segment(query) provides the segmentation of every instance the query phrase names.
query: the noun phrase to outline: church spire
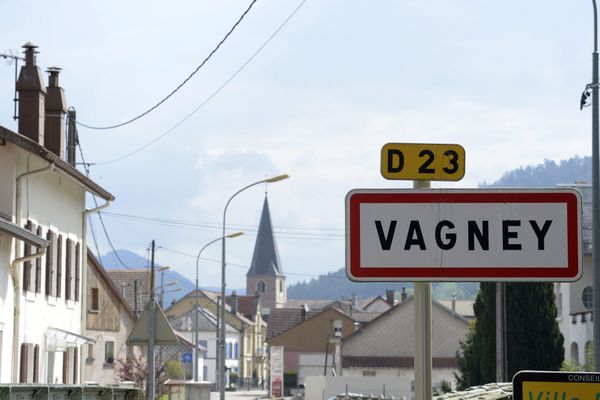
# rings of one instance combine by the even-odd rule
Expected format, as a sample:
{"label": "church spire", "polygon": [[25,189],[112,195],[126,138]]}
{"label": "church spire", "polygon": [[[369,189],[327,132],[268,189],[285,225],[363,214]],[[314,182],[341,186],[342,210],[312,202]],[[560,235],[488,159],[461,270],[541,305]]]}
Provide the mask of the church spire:
{"label": "church spire", "polygon": [[283,274],[271,222],[267,196],[265,196],[258,232],[253,255],[250,269],[247,274],[247,277],[264,276],[282,276]]}

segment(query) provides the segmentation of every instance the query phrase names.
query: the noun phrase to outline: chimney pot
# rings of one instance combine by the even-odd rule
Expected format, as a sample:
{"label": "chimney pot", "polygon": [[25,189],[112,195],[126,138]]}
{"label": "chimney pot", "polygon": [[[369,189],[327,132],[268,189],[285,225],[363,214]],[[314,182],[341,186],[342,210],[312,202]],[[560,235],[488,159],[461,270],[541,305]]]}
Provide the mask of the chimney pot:
{"label": "chimney pot", "polygon": [[386,290],[386,301],[390,306],[394,306],[395,302],[395,290],[391,289],[393,290]]}
{"label": "chimney pot", "polygon": [[17,82],[17,87],[19,103],[18,130],[20,134],[43,146],[44,142],[45,106],[46,90],[42,74],[36,63],[37,46],[29,42],[22,46],[25,50],[25,64],[21,68]]}
{"label": "chimney pot", "polygon": [[406,287],[402,287],[401,298],[401,302],[403,302],[407,300],[407,296],[408,296],[406,291]]}
{"label": "chimney pot", "polygon": [[456,297],[455,293],[452,293],[452,315],[455,316],[456,312]]}

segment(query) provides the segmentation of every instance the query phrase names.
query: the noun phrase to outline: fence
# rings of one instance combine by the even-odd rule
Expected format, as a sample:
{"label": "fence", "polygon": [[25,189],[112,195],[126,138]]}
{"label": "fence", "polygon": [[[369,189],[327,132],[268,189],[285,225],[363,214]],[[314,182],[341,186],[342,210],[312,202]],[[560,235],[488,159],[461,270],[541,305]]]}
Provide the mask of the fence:
{"label": "fence", "polygon": [[34,384],[14,384],[10,385],[0,384],[0,400],[145,400],[143,392],[137,389],[120,387],[91,385],[56,385]]}

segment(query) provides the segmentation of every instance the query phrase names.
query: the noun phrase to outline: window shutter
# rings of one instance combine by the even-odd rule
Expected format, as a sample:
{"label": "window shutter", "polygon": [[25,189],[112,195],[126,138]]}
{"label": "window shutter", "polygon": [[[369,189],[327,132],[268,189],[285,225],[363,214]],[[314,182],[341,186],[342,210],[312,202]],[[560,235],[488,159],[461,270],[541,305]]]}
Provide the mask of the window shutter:
{"label": "window shutter", "polygon": [[62,382],[64,384],[68,384],[68,380],[69,362],[69,358],[68,356],[69,354],[67,350],[63,352],[63,366],[62,375],[63,373]]}
{"label": "window shutter", "polygon": [[56,297],[60,298],[61,296],[61,291],[62,269],[62,244],[63,238],[62,234],[59,234],[58,238],[57,249],[57,266],[56,293]]}
{"label": "window shutter", "polygon": [[[42,263],[42,259],[43,258],[39,257],[36,260],[35,281],[35,292],[37,293],[41,293],[41,275]],[[39,226],[37,228],[37,233],[36,231],[37,236],[42,237],[42,228],[43,227]]]}
{"label": "window shutter", "polygon": [[[31,261],[24,261],[23,268],[23,291],[27,291],[30,290],[31,272]],[[25,242],[24,249],[24,256],[28,256],[32,254],[31,251],[31,245]],[[24,228],[31,232],[33,231],[33,226],[32,221],[28,220]]]}
{"label": "window shutter", "polygon": [[48,296],[52,295],[53,270],[54,243],[54,233],[51,231],[49,229],[46,235],[46,239],[50,242],[47,249],[46,260],[46,295]]}
{"label": "window shutter", "polygon": [[77,384],[78,378],[78,348],[74,348],[73,353],[74,351],[73,358],[74,358],[73,363],[73,369],[74,367],[73,374],[73,384]]}
{"label": "window shutter", "polygon": [[79,301],[80,286],[80,280],[81,258],[81,246],[79,242],[76,244],[75,253],[75,294],[74,299],[75,301]]}
{"label": "window shutter", "polygon": [[27,351],[27,344],[23,343],[22,343],[21,347],[20,356],[20,377],[19,382],[22,383],[27,383],[27,373],[28,367],[27,362],[28,358]]}
{"label": "window shutter", "polygon": [[33,362],[33,383],[38,383],[39,379],[39,345],[36,344],[34,347]]}
{"label": "window shutter", "polygon": [[71,274],[72,252],[72,240],[67,237],[66,244],[66,252],[65,275],[65,300],[71,300]]}

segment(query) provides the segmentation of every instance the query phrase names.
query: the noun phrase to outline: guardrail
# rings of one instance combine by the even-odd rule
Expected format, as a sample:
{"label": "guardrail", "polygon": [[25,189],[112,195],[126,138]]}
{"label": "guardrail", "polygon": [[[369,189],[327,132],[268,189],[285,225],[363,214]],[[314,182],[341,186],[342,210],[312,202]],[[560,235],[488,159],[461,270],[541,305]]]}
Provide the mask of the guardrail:
{"label": "guardrail", "polygon": [[127,387],[91,385],[74,385],[20,384],[0,384],[0,400],[145,400],[144,393],[139,389]]}

